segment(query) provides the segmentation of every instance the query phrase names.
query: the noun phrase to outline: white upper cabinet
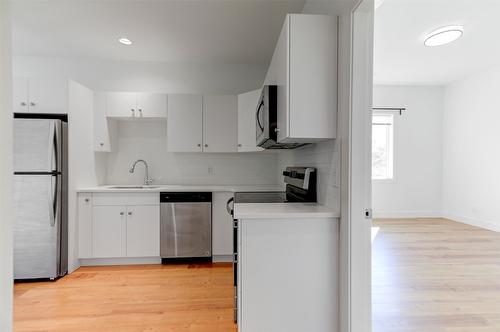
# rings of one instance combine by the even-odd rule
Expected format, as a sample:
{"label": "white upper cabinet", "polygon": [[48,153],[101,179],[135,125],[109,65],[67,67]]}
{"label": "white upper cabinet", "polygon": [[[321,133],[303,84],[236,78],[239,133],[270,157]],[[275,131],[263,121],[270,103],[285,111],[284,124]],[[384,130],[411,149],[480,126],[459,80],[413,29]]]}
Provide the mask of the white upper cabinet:
{"label": "white upper cabinet", "polygon": [[15,77],[13,80],[13,106],[14,112],[19,113],[24,113],[29,112],[29,108],[28,85],[28,78],[22,77]]}
{"label": "white upper cabinet", "polygon": [[93,121],[94,147],[94,151],[99,152],[112,152],[116,150],[117,138],[117,124],[114,120],[106,118],[106,95],[103,93],[94,93],[94,114]]}
{"label": "white upper cabinet", "polygon": [[113,92],[107,93],[106,100],[106,115],[109,117],[132,117],[136,116],[137,97],[137,93],[123,92]]}
{"label": "white upper cabinet", "polygon": [[158,93],[137,93],[137,109],[139,113],[135,116],[144,117],[163,118],[167,117],[167,95]]}
{"label": "white upper cabinet", "polygon": [[170,94],[168,97],[168,109],[167,132],[167,149],[171,152],[202,152],[202,136],[203,116],[202,95],[186,94]]}
{"label": "white upper cabinet", "polygon": [[322,15],[289,14],[286,18],[265,79],[265,85],[278,85],[278,141],[284,143],[310,143],[336,137],[337,117],[337,17]]}
{"label": "white upper cabinet", "polygon": [[31,78],[15,77],[13,84],[13,96],[14,112],[47,113],[51,113],[66,114],[68,106],[68,80],[63,78],[43,77],[29,77]]}
{"label": "white upper cabinet", "polygon": [[237,113],[238,103],[237,96],[233,95],[203,95],[203,152],[237,152]]}
{"label": "white upper cabinet", "polygon": [[123,92],[112,92],[107,93],[106,114],[109,117],[118,117],[123,118],[123,117],[146,118],[164,118],[167,114],[167,94],[147,93]]}
{"label": "white upper cabinet", "polygon": [[256,132],[255,127],[256,115],[256,111],[260,97],[261,91],[260,89],[238,95],[238,145],[237,143],[238,152],[249,152],[262,151],[263,149],[256,146]]}

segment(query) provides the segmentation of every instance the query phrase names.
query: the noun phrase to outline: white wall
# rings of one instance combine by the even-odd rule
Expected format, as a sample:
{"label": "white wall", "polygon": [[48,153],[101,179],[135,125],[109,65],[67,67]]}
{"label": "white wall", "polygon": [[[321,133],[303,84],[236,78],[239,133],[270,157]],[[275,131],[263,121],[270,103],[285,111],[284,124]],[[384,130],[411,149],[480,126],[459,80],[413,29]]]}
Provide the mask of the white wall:
{"label": "white wall", "polygon": [[238,64],[187,64],[125,61],[117,61],[90,59],[14,56],[14,76],[58,76],[67,77],[83,84],[96,91],[136,91],[182,93],[203,93],[236,94],[253,90],[260,87],[263,81],[267,66]]}
{"label": "white wall", "polygon": [[9,10],[7,2],[2,0],[0,3],[0,143],[0,186],[0,331],[5,332],[10,332],[12,328],[13,273],[13,266],[12,253],[13,249],[12,234],[13,215],[12,206],[12,136],[12,120],[11,89],[11,69],[10,26]]}
{"label": "white wall", "polygon": [[444,125],[443,184],[444,199],[443,204],[444,217],[495,230],[500,232],[500,218],[498,213],[497,206],[500,201],[500,192],[498,188],[500,181],[500,155],[499,151],[500,137],[500,87],[500,66],[498,66],[451,84],[445,89]]}
{"label": "white wall", "polygon": [[401,116],[396,113],[394,120],[394,181],[374,181],[372,190],[374,215],[377,218],[434,217],[440,217],[442,213],[442,159],[443,87],[392,86],[374,86],[374,107],[406,107],[407,109]]}
{"label": "white wall", "polygon": [[107,171],[107,182],[114,184],[142,184],[144,177],[144,169],[143,165],[138,165],[134,174],[129,174],[129,169],[133,161],[137,159],[145,159],[150,166],[150,176],[154,179],[156,184],[226,184],[230,185],[241,184],[245,185],[260,184],[276,184],[277,153],[221,153],[217,154],[211,153],[167,153],[167,127],[166,122],[146,122],[118,121],[118,151],[107,155],[108,166]]}

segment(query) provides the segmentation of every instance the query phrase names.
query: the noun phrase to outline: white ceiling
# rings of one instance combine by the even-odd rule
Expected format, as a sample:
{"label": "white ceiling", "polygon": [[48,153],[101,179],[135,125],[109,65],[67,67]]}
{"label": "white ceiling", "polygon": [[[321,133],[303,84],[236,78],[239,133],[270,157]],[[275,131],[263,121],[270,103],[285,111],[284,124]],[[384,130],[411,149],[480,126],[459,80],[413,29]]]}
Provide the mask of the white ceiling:
{"label": "white ceiling", "polygon": [[[98,0],[30,1],[18,0],[12,1],[13,21],[13,51],[15,55],[55,56],[74,57],[89,57],[105,59],[143,61],[245,64],[265,64],[269,62],[286,13],[301,12],[304,6],[304,0],[196,0],[173,1],[165,0],[134,1],[126,0]],[[133,40],[133,45],[128,47],[118,43],[117,39],[123,36]]]}
{"label": "white ceiling", "polygon": [[[444,85],[492,66],[500,63],[500,0],[384,0],[377,9],[375,15],[374,79],[376,84],[405,84]],[[453,43],[438,47],[425,47],[423,43],[425,35],[435,29],[449,24],[462,24],[464,28],[464,36]]]}

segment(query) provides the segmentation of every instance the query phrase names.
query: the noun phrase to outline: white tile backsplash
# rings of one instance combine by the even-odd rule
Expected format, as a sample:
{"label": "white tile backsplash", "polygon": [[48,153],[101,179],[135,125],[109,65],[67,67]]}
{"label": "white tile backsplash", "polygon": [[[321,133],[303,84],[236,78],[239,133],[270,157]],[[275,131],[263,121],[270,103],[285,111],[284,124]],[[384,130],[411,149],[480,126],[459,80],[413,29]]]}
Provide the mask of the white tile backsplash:
{"label": "white tile backsplash", "polygon": [[107,155],[107,184],[141,184],[144,177],[144,169],[143,165],[138,165],[134,174],[129,173],[130,165],[137,159],[145,159],[150,166],[150,176],[154,179],[156,184],[180,184],[184,185],[197,184],[212,184],[229,185],[278,184],[277,176],[278,154],[273,152],[253,153],[167,153],[166,122],[120,121],[118,125],[118,151]]}
{"label": "white tile backsplash", "polygon": [[278,170],[279,182],[283,182],[281,172],[288,166],[298,166],[313,167],[317,168],[318,174],[318,202],[339,210],[340,210],[340,139],[335,140],[328,140],[306,146],[292,150],[281,151],[278,158]]}

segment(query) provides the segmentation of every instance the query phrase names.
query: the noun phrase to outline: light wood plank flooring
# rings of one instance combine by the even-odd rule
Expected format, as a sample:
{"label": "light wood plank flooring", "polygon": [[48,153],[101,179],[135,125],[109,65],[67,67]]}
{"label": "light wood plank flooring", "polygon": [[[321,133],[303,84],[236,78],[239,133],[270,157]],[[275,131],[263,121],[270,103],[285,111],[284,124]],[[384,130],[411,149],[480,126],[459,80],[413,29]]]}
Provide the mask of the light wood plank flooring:
{"label": "light wood plank flooring", "polygon": [[110,331],[128,332],[145,331],[179,332],[188,331],[192,332],[203,331],[233,332],[237,330],[233,320],[232,264],[204,264],[196,265],[163,266],[159,265],[103,267],[82,267],[74,273],[55,282],[33,283],[19,283],[15,285],[14,316],[15,331],[43,332],[48,331],[80,332],[87,331],[103,332]]}
{"label": "light wood plank flooring", "polygon": [[380,227],[379,232],[373,243],[373,332],[500,332],[500,234],[443,219],[405,219],[401,220],[379,220],[374,222],[374,227]]}

